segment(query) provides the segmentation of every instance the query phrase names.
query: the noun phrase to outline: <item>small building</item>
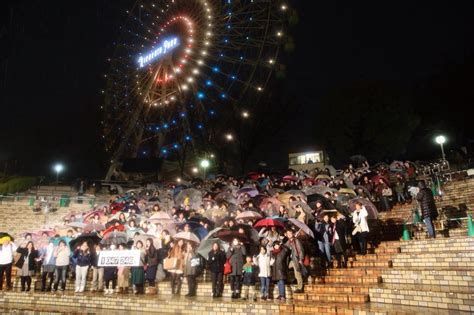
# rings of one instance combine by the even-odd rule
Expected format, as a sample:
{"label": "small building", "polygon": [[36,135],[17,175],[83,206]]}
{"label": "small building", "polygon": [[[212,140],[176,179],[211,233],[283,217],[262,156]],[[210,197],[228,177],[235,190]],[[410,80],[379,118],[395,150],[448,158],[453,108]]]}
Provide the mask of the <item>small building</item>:
{"label": "small building", "polygon": [[288,168],[293,169],[299,171],[310,171],[316,168],[320,168],[321,169],[327,164],[329,159],[325,152],[320,150],[308,150],[310,151],[295,153],[289,153],[289,164]]}

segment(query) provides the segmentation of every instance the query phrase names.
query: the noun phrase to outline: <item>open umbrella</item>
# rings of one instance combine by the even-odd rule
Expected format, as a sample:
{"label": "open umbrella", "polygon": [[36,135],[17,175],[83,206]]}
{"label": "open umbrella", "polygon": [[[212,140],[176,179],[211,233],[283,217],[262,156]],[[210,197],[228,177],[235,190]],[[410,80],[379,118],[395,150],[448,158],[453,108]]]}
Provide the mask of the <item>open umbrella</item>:
{"label": "open umbrella", "polygon": [[209,232],[205,227],[201,226],[198,227],[192,230],[193,233],[197,235],[200,240],[201,240],[207,236]]}
{"label": "open umbrella", "polygon": [[301,230],[306,234],[314,238],[314,235],[310,228],[307,225],[300,221],[296,219],[290,217],[289,222],[295,226],[299,229]]}
{"label": "open umbrella", "polygon": [[330,180],[331,178],[330,176],[323,174],[321,174],[317,176],[316,179],[318,180],[325,179]]}
{"label": "open umbrella", "polygon": [[325,170],[327,169],[329,171],[329,175],[332,176],[336,176],[337,174],[337,172],[335,168],[331,165],[324,165],[323,168]]}
{"label": "open umbrella", "polygon": [[160,211],[152,215],[148,220],[149,221],[155,224],[161,223],[162,225],[173,224],[175,223],[175,221],[168,213],[164,211]]}
{"label": "open umbrella", "polygon": [[178,240],[180,239],[186,241],[192,242],[198,244],[200,243],[200,240],[194,233],[190,232],[179,232],[173,236],[173,238]]}
{"label": "open umbrella", "polygon": [[121,232],[114,230],[114,231],[105,235],[101,241],[101,245],[102,244],[106,246],[124,244],[128,242],[128,236],[125,232]]}
{"label": "open umbrella", "polygon": [[254,197],[258,195],[259,193],[257,189],[253,187],[245,187],[243,188],[242,188],[237,191],[237,194],[240,198],[241,195],[247,194],[251,197]]}
{"label": "open umbrella", "polygon": [[320,201],[324,209],[333,209],[334,207],[330,200],[319,194],[311,194],[313,195],[308,195],[308,203],[310,206],[310,207],[314,208],[315,203],[318,201]]}
{"label": "open umbrella", "polygon": [[291,182],[292,181],[298,181],[298,178],[294,176],[288,175],[287,175],[283,177],[283,181]]}
{"label": "open umbrella", "polygon": [[356,202],[360,202],[366,209],[368,213],[368,218],[371,219],[377,219],[378,215],[378,212],[376,207],[372,202],[365,198],[362,198],[358,197],[353,199],[349,200],[348,206],[351,212],[355,211],[355,206]]}
{"label": "open umbrella", "polygon": [[235,217],[236,220],[248,220],[261,219],[262,217],[262,215],[254,211],[244,211]]}
{"label": "open umbrella", "polygon": [[238,230],[225,229],[221,229],[215,233],[215,237],[223,241],[231,243],[234,238],[235,238],[244,243],[250,243],[250,240],[245,233],[241,233],[240,234]]}
{"label": "open umbrella", "polygon": [[83,229],[86,225],[85,223],[81,222],[72,222],[66,225],[73,228],[81,228]]}
{"label": "open umbrella", "polygon": [[219,244],[220,248],[225,251],[226,253],[229,247],[229,244],[222,240],[217,238],[209,238],[207,239],[206,239],[201,242],[196,250],[196,253],[200,255],[205,259],[207,260],[209,258],[208,255],[212,248],[212,245],[216,242]]}
{"label": "open umbrella", "polygon": [[357,195],[355,191],[353,189],[347,188],[340,188],[338,192],[340,193],[338,194],[348,194],[354,196],[356,196]]}
{"label": "open umbrella", "polygon": [[73,252],[76,248],[78,246],[84,242],[86,242],[90,245],[93,244],[97,244],[103,239],[95,232],[91,232],[93,233],[84,233],[80,235],[74,239],[70,241],[69,245],[72,251],[73,249]]}
{"label": "open umbrella", "polygon": [[303,191],[306,195],[307,196],[314,194],[324,195],[325,193],[329,193],[332,195],[334,192],[334,190],[324,185],[313,185],[315,186],[310,186],[303,189]]}
{"label": "open umbrella", "polygon": [[260,220],[256,223],[254,225],[255,228],[266,227],[274,227],[283,228],[285,227],[281,220],[274,219],[270,217],[268,217]]}
{"label": "open umbrella", "polygon": [[105,225],[96,223],[89,223],[84,227],[84,231],[85,233],[92,232],[94,231],[99,232],[106,229]]}
{"label": "open umbrella", "polygon": [[201,191],[194,188],[189,188],[181,191],[176,195],[175,199],[175,203],[178,205],[183,205],[187,206],[188,205],[192,208],[197,210],[202,203],[202,200],[203,196]]}
{"label": "open umbrella", "polygon": [[218,202],[223,201],[225,201],[230,203],[234,203],[234,204],[238,203],[237,199],[235,198],[231,192],[227,191],[217,194],[214,198],[214,200]]}
{"label": "open umbrella", "polygon": [[366,196],[370,198],[371,197],[371,193],[370,192],[365,186],[362,185],[358,185],[354,187],[356,188],[354,189],[357,194],[360,195],[360,191],[361,192],[365,193]]}
{"label": "open umbrella", "polygon": [[[306,194],[301,190],[289,190],[285,193],[296,197],[300,197],[302,200],[306,200]],[[282,199],[280,198],[279,198],[280,200]]]}

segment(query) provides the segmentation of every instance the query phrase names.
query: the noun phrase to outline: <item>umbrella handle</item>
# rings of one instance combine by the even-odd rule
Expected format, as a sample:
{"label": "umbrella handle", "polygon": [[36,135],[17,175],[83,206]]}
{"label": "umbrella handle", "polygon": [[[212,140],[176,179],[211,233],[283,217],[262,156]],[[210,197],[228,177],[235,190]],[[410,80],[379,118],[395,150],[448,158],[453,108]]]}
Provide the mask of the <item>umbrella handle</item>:
{"label": "umbrella handle", "polygon": [[301,231],[301,229],[299,229],[297,233],[296,232],[295,237],[299,237],[298,236]]}

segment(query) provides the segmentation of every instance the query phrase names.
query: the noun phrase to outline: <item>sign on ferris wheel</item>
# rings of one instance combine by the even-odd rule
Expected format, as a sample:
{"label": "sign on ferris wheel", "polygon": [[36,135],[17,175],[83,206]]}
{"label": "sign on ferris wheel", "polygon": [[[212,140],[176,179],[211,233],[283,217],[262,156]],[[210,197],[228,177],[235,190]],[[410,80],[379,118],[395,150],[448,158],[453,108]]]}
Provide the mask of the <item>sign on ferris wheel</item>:
{"label": "sign on ferris wheel", "polygon": [[179,42],[177,37],[172,37],[172,38],[165,40],[156,48],[145,55],[138,58],[138,63],[140,68],[141,68],[150,63],[157,60],[158,59],[179,45]]}

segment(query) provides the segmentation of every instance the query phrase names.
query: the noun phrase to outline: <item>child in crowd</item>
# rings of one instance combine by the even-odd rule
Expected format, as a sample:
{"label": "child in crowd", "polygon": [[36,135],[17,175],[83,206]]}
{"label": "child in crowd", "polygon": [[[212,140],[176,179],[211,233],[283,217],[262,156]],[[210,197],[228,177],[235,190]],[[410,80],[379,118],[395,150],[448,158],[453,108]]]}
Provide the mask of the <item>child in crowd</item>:
{"label": "child in crowd", "polygon": [[251,256],[247,256],[246,258],[246,262],[243,266],[242,273],[243,271],[243,289],[242,300],[246,300],[250,298],[249,294],[249,290],[250,292],[254,301],[256,301],[256,276],[257,266],[253,264],[252,258]]}

